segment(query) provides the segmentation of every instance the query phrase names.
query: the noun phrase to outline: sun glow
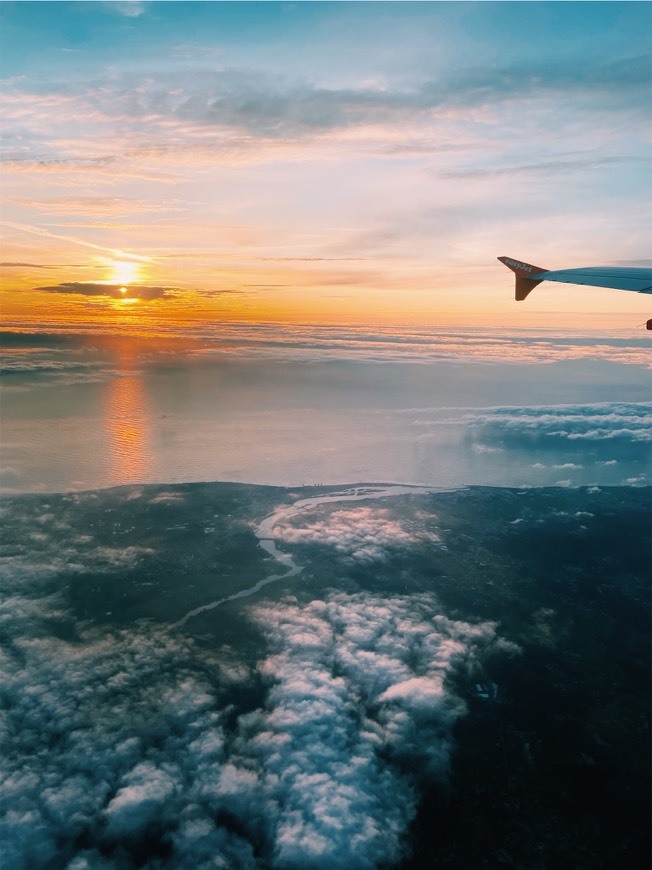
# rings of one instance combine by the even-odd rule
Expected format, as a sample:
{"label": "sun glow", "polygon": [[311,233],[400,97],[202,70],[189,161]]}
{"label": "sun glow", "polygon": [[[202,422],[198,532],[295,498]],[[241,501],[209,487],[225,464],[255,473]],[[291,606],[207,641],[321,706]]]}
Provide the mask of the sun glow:
{"label": "sun glow", "polygon": [[112,283],[120,284],[120,293],[126,293],[126,287],[122,285],[128,285],[139,280],[139,266],[137,263],[125,261],[112,261],[110,265],[111,269],[111,274],[110,279]]}

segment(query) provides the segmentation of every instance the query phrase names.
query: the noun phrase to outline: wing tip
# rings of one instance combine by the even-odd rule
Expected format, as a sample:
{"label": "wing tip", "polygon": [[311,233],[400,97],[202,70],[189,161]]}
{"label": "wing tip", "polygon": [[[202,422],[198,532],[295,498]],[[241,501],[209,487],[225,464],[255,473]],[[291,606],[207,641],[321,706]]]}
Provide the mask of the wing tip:
{"label": "wing tip", "polygon": [[505,256],[500,256],[496,258],[515,274],[515,297],[516,301],[523,301],[529,294],[544,278],[537,279],[531,276],[539,275],[549,270]]}

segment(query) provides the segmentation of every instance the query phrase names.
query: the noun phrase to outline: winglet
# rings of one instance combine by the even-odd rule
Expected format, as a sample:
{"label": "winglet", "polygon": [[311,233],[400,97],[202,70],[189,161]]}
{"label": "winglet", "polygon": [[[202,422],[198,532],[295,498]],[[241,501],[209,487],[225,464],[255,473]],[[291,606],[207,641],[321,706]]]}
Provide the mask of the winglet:
{"label": "winglet", "polygon": [[516,274],[515,288],[515,299],[522,302],[527,296],[545,278],[535,278],[531,276],[537,276],[550,270],[538,267],[521,261],[517,261],[509,257],[503,256],[496,258]]}

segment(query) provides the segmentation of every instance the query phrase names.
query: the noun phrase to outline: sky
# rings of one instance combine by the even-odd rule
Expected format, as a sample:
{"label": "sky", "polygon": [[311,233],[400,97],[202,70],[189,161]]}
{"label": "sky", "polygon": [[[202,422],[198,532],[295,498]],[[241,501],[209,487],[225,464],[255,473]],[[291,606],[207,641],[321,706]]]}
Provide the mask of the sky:
{"label": "sky", "polygon": [[533,327],[636,328],[650,315],[642,296],[605,289],[544,285],[518,306],[513,300],[513,277],[495,258],[506,254],[546,268],[612,264],[648,265],[652,256],[649,233],[652,180],[649,146],[652,19],[648,3],[274,3],[2,2],[2,195],[0,272],[4,321],[15,327],[54,328],[70,325],[143,331],[232,320],[353,323],[370,322]]}

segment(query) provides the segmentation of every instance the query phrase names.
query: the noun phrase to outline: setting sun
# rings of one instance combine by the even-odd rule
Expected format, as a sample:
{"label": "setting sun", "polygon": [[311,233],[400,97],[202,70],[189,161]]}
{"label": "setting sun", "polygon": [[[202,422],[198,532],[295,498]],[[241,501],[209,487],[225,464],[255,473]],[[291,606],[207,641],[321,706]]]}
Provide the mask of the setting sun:
{"label": "setting sun", "polygon": [[[125,285],[136,282],[139,278],[139,267],[137,263],[125,261],[111,261],[111,271],[110,280],[114,283]],[[120,292],[126,294],[126,287],[121,285]]]}

